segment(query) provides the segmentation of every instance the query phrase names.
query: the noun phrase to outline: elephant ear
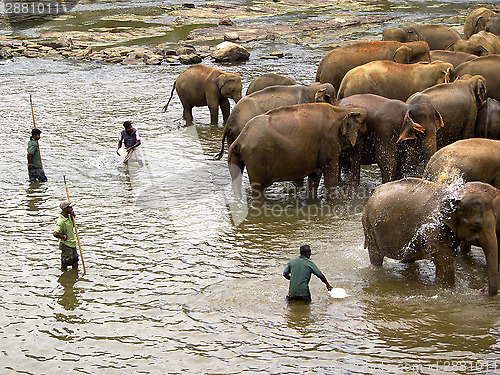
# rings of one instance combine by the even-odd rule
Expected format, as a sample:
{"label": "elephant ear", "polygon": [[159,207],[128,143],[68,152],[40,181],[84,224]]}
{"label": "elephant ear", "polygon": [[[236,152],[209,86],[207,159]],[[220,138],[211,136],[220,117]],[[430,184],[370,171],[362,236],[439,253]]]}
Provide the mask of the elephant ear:
{"label": "elephant ear", "polygon": [[410,56],[411,48],[405,45],[403,46],[402,46],[396,50],[393,57],[393,61],[394,61],[398,63],[402,63],[406,64],[410,63]]}
{"label": "elephant ear", "polygon": [[484,79],[480,78],[479,78],[476,85],[475,90],[476,97],[478,102],[478,108],[483,104],[486,98],[486,83]]}
{"label": "elephant ear", "polygon": [[420,125],[412,120],[410,116],[410,110],[407,110],[404,117],[400,134],[398,139],[396,143],[405,140],[416,139],[418,133],[425,134],[425,128]]}
{"label": "elephant ear", "polygon": [[227,77],[225,76],[228,76],[224,73],[218,76],[216,82],[219,89],[219,90],[222,89],[223,86]]}
{"label": "elephant ear", "polygon": [[460,199],[452,198],[447,198],[443,203],[442,207],[440,211],[440,215],[442,216],[444,223],[447,226],[456,233],[458,225],[459,214],[458,211],[461,201]]}
{"label": "elephant ear", "polygon": [[324,89],[319,90],[315,93],[314,102],[323,102],[327,103],[332,104],[332,98],[329,93],[327,88],[322,88]]}
{"label": "elephant ear", "polygon": [[473,30],[484,30],[486,26],[487,20],[483,16],[479,16],[476,21],[475,24],[475,29]]}
{"label": "elephant ear", "polygon": [[361,129],[361,121],[358,116],[361,116],[361,112],[350,112],[343,118],[341,128],[342,135],[344,135],[349,141],[352,146],[356,145],[356,140],[359,132]]}
{"label": "elephant ear", "polygon": [[437,109],[435,109],[435,113],[437,120],[438,123],[436,127],[436,130],[438,130],[444,127],[444,123],[443,119],[441,115]]}

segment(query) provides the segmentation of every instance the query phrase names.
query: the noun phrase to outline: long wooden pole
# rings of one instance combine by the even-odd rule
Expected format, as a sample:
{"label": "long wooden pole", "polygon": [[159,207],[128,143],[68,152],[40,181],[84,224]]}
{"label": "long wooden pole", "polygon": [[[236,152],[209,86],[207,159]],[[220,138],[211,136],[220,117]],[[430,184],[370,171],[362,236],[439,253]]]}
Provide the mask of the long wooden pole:
{"label": "long wooden pole", "polygon": [[[86,274],[86,271],[81,246],[77,229],[75,219],[76,218],[72,217],[73,225],[75,232],[79,249],[81,259],[83,270],[83,274],[82,276]],[[70,202],[70,197],[68,188],[66,182],[65,176],[63,174],[64,183],[67,195],[68,202],[69,200]]]}
{"label": "long wooden pole", "polygon": [[[36,130],[36,126],[34,112],[33,108],[32,97],[30,93],[30,102],[32,117],[33,122],[33,126]],[[39,144],[37,139],[36,141],[38,150],[39,160],[40,158],[40,164],[42,167],[43,168],[41,156]]]}

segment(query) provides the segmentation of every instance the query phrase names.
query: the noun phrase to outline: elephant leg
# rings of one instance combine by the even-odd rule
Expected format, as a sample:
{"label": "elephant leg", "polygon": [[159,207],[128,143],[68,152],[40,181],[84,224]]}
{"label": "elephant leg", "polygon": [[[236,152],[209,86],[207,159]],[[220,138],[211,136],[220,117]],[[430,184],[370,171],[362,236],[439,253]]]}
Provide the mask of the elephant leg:
{"label": "elephant leg", "polygon": [[436,279],[448,286],[454,286],[455,282],[455,273],[454,266],[453,253],[452,249],[448,248],[443,248],[443,246],[435,246],[436,252],[433,257],[432,260],[435,265],[436,273]]}
{"label": "elephant leg", "polygon": [[358,146],[357,144],[352,152],[350,159],[350,186],[349,190],[352,195],[357,189],[360,183],[360,179],[361,157],[361,150],[358,150]]}
{"label": "elephant leg", "polygon": [[223,123],[225,124],[230,114],[230,104],[228,99],[227,98],[223,98],[220,102],[220,106],[223,118]]}
{"label": "elephant leg", "polygon": [[367,218],[363,218],[363,224],[365,236],[365,246],[368,250],[369,254],[370,263],[375,266],[382,266],[383,262],[384,255],[381,253],[375,238],[376,238],[373,228],[371,224]]}
{"label": "elephant leg", "polygon": [[265,201],[265,190],[266,186],[264,184],[258,183],[253,183],[251,184],[252,192],[252,197],[253,201],[257,204],[263,204]]}
{"label": "elephant leg", "polygon": [[232,181],[233,190],[238,198],[242,198],[242,189],[243,172],[245,165],[241,159],[240,155],[235,151],[234,151],[229,154],[228,165]]}
{"label": "elephant leg", "polygon": [[330,163],[330,167],[323,171],[324,178],[324,182],[327,193],[327,199],[333,199],[336,195],[334,189],[336,189],[338,181],[339,166],[338,165],[338,159],[334,162]]}
{"label": "elephant leg", "polygon": [[387,147],[383,144],[376,144],[376,156],[377,162],[381,172],[382,183],[385,183],[394,180],[396,175],[396,167],[397,163],[396,156],[397,158],[396,152]]}
{"label": "elephant leg", "polygon": [[190,103],[183,95],[179,95],[180,100],[183,106],[183,117],[189,125],[190,124],[191,124],[193,120],[192,111],[193,106]]}
{"label": "elephant leg", "polygon": [[317,197],[317,193],[320,180],[321,176],[321,173],[313,173],[308,176],[308,182],[307,197],[310,199],[316,199]]}
{"label": "elephant leg", "polygon": [[210,124],[213,125],[218,125],[218,107],[209,107],[210,113]]}
{"label": "elephant leg", "polygon": [[218,125],[218,119],[219,101],[216,99],[210,99],[209,101],[207,97],[207,105],[209,109],[210,113],[210,124],[213,125]]}

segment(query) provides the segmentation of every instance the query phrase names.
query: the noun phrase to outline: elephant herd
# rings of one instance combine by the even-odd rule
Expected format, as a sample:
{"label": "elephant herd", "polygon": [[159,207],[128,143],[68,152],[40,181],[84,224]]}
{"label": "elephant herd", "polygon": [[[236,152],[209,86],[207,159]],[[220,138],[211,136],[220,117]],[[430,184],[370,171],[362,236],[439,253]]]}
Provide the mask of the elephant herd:
{"label": "elephant herd", "polygon": [[[180,74],[174,85],[184,107],[184,119],[192,122],[192,107],[206,105],[210,108],[211,124],[217,125],[217,111],[221,108],[225,125],[218,160],[223,156],[225,140],[228,145],[228,164],[235,192],[242,192],[242,173],[246,167],[254,201],[261,205],[265,200],[265,189],[277,181],[300,181],[308,177],[307,197],[316,198],[321,177],[324,181],[327,200],[337,187],[341,171],[349,172],[349,190],[353,193],[360,185],[360,166],[376,163],[380,169],[382,182],[367,201],[362,219],[366,246],[372,264],[381,265],[385,257],[411,262],[427,258],[435,264],[437,279],[449,285],[455,284],[453,258],[459,246],[466,253],[472,245],[481,246],[486,257],[489,295],[497,294],[500,238],[500,16],[488,8],[478,8],[465,17],[464,38],[454,29],[441,25],[420,25],[385,29],[381,41],[361,41],[329,51],[318,64],[315,82],[307,86],[296,83],[293,79],[272,73],[262,75],[252,82],[245,96],[241,96],[242,85],[238,75],[199,65],[190,67]],[[236,106],[230,112],[228,98],[234,99]],[[464,182],[455,185],[457,176]]]}

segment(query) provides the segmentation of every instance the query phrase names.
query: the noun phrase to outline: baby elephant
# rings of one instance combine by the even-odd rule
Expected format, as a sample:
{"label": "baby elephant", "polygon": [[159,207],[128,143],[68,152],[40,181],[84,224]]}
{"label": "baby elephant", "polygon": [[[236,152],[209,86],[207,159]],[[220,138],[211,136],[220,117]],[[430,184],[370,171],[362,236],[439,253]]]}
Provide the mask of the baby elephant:
{"label": "baby elephant", "polygon": [[222,113],[224,123],[230,115],[230,106],[228,98],[230,98],[237,102],[242,98],[242,85],[240,76],[236,73],[225,72],[219,69],[199,64],[189,67],[181,73],[174,83],[169,100],[163,108],[165,112],[172,97],[175,89],[180,99],[184,109],[183,116],[187,123],[191,124],[193,119],[192,112],[192,108],[198,106],[208,106],[210,111],[211,125],[218,125],[218,109],[220,106]]}
{"label": "baby elephant", "polygon": [[365,246],[368,250],[371,264],[382,266],[384,257],[411,262],[423,259],[430,259],[435,265],[436,278],[450,286],[454,285],[455,278],[453,252],[460,241],[482,247],[486,258],[486,270],[488,277],[489,295],[498,294],[498,244],[496,234],[496,218],[493,209],[493,198],[484,191],[471,192],[454,190],[449,184],[440,185],[433,182],[415,178],[408,178],[379,185],[367,202],[362,219],[365,236]]}

